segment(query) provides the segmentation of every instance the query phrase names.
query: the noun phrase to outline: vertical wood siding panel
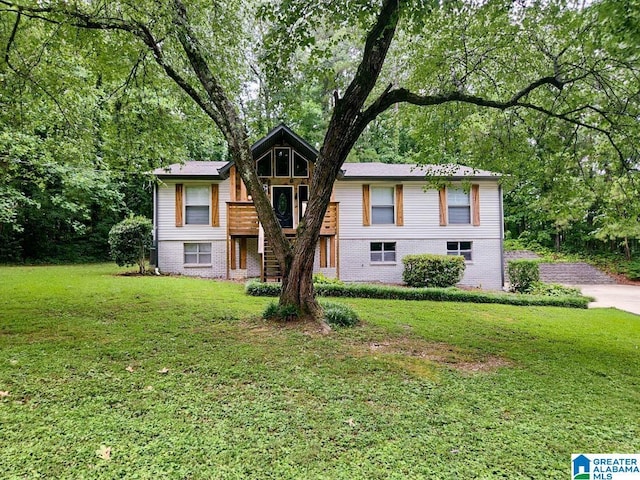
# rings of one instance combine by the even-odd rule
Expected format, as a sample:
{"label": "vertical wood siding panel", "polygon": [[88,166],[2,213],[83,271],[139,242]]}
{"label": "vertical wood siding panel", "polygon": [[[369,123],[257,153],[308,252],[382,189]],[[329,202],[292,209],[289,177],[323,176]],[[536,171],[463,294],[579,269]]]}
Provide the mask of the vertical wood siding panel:
{"label": "vertical wood siding panel", "polygon": [[244,271],[247,267],[247,239],[245,238],[240,238],[239,242],[240,254],[240,259],[239,268]]}
{"label": "vertical wood siding panel", "polygon": [[404,226],[404,201],[403,186],[404,185],[400,184],[396,186],[395,193],[396,199],[395,197],[396,203],[396,226]]}
{"label": "vertical wood siding panel", "polygon": [[441,188],[439,191],[439,222],[440,226],[447,226],[447,205],[446,188]]}
{"label": "vertical wood siding panel", "polygon": [[370,226],[371,224],[370,211],[371,213],[370,200],[370,187],[367,183],[362,186],[362,203],[363,211],[362,209],[363,217],[363,223],[362,221],[363,226]]}
{"label": "vertical wood siding panel", "polygon": [[327,237],[322,236],[319,240],[319,246],[320,268],[326,268],[327,266]]}
{"label": "vertical wood siding panel", "polygon": [[181,227],[184,225],[183,218],[183,184],[175,184],[175,227]]}
{"label": "vertical wood siding panel", "polygon": [[471,199],[472,221],[472,226],[480,226],[480,203],[479,184],[473,184],[471,188]]}
{"label": "vertical wood siding panel", "polygon": [[211,226],[216,227],[220,226],[219,200],[219,184],[211,184]]}

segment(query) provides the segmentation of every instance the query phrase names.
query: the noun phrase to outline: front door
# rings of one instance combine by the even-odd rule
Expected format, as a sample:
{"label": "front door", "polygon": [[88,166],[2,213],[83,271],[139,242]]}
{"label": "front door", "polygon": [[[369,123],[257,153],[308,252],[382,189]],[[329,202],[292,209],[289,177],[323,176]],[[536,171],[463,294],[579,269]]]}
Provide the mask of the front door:
{"label": "front door", "polygon": [[293,186],[274,186],[272,190],[272,203],[278,220],[282,228],[293,228]]}

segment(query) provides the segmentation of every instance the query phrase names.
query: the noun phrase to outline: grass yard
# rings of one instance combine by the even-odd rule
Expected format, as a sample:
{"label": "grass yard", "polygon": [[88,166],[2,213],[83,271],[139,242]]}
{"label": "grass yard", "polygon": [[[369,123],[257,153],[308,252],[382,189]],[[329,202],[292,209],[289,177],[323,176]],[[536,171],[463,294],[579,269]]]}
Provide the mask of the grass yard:
{"label": "grass yard", "polygon": [[355,308],[365,324],[323,336],[308,330],[265,323],[258,317],[270,299],[244,296],[243,285],[179,277],[120,277],[114,265],[61,267],[0,267],[0,477],[5,478],[293,478],[368,479],[569,478],[571,453],[640,453],[640,317],[617,311],[424,302],[340,299]]}

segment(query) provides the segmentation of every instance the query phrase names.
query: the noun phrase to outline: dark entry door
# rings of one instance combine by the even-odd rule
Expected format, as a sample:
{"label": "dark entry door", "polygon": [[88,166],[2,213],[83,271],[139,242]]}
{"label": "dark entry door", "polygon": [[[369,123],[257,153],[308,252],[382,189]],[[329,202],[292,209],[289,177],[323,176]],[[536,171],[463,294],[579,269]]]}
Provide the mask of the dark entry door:
{"label": "dark entry door", "polygon": [[272,192],[272,203],[279,222],[282,228],[293,228],[293,188],[289,186],[274,186]]}

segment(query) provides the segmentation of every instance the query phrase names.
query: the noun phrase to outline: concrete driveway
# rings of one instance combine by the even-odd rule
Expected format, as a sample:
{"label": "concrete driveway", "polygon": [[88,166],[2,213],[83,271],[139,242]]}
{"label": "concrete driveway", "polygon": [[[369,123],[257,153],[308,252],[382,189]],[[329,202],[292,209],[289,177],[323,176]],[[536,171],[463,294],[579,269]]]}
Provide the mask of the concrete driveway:
{"label": "concrete driveway", "polygon": [[589,304],[589,308],[601,308],[612,307],[639,315],[640,315],[640,286],[628,285],[575,285],[580,289],[584,295],[593,297],[597,300]]}

